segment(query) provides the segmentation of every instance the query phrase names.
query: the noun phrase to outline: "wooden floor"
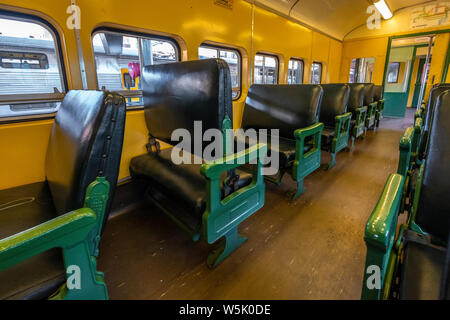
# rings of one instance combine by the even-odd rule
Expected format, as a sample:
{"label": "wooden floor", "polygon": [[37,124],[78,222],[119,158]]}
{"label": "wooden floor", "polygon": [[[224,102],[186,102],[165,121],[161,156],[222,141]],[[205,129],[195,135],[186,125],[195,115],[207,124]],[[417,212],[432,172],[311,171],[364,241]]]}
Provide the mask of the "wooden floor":
{"label": "wooden floor", "polygon": [[[337,155],[337,166],[327,172],[323,167],[305,179],[307,190],[297,201],[291,203],[286,197],[286,192],[296,185],[286,175],[280,188],[268,183],[265,206],[241,225],[240,232],[249,240],[216,268],[212,270],[207,267],[205,261],[210,247],[202,241],[194,243],[164,215],[155,209],[141,208],[110,218],[102,239],[98,269],[104,272],[111,299],[359,299],[360,295],[366,251],[363,236],[366,221],[377,201],[388,174],[397,170],[399,140],[405,129],[413,123],[413,111],[408,109],[407,117],[400,119],[384,118],[378,131],[369,131],[364,139],[357,141],[352,152],[343,151]],[[329,161],[329,155],[323,152],[322,163]]]}

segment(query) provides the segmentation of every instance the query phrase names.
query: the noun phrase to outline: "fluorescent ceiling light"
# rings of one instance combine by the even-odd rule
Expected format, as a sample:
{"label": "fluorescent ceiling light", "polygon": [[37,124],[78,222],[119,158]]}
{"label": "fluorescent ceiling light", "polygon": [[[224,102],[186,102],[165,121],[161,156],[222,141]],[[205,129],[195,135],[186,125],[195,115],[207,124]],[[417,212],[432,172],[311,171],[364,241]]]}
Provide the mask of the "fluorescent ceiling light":
{"label": "fluorescent ceiling light", "polygon": [[385,0],[380,0],[374,3],[374,4],[377,9],[381,14],[385,20],[391,19],[393,15],[386,3]]}

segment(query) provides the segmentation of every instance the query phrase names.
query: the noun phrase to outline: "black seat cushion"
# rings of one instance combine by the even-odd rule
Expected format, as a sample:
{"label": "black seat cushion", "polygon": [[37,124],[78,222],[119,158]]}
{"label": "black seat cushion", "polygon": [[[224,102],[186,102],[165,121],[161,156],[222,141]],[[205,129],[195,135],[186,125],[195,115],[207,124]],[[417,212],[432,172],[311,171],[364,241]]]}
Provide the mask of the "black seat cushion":
{"label": "black seat cushion", "polygon": [[[148,180],[153,187],[162,191],[166,196],[174,201],[181,202],[187,213],[192,214],[195,218],[200,218],[204,212],[206,207],[207,191],[206,186],[207,180],[200,172],[201,164],[177,164],[173,163],[171,156],[173,148],[168,148],[162,150],[157,153],[151,153],[133,158],[130,164],[130,172],[134,178],[144,178]],[[249,185],[252,179],[252,175],[236,170],[240,177],[238,184],[239,188]]]}
{"label": "black seat cushion", "polygon": [[200,156],[208,141],[198,150],[194,150],[194,121],[201,121],[201,135],[208,129],[221,129],[225,114],[232,120],[232,93],[230,72],[227,63],[219,58],[157,65],[145,66],[142,77],[145,115],[147,127],[151,136],[173,145],[179,141],[172,141],[172,134],[174,130],[182,128],[188,131],[191,135],[191,152]]}
{"label": "black seat cushion", "polygon": [[350,87],[346,84],[322,84],[323,92],[322,104],[320,110],[320,116],[319,121],[324,123],[325,127],[335,127],[335,117],[342,114],[346,113],[349,97],[350,91]]}
{"label": "black seat cushion", "polygon": [[434,247],[414,242],[407,242],[405,249],[405,255],[402,267],[400,293],[400,299],[415,300],[425,300],[430,299],[435,300],[439,299],[441,279],[445,256],[445,251]]}
{"label": "black seat cushion", "polygon": [[364,105],[367,106],[374,102],[374,84],[370,83],[365,83],[364,98]]}
{"label": "black seat cushion", "polygon": [[421,160],[425,158],[427,153],[427,145],[429,137],[429,133],[431,129],[431,124],[435,108],[439,95],[450,88],[450,84],[438,84],[433,86],[430,92],[427,106],[426,110],[425,119],[423,125],[424,131],[423,136],[420,142],[419,153],[419,157]]}
{"label": "black seat cushion", "polygon": [[[236,136],[236,142],[240,142],[240,146],[245,145],[245,148],[248,148],[258,142],[262,142],[266,144],[268,149],[267,157],[278,157],[279,161],[279,165],[281,169],[289,168],[292,164],[295,159],[296,155],[296,140],[282,137],[272,137],[271,135],[267,135],[263,136],[260,133],[258,141],[244,137],[239,135]],[[304,146],[304,153],[305,153],[311,150],[312,146],[308,141]],[[274,145],[271,138],[278,139],[278,146]],[[238,145],[234,150],[240,151]]]}
{"label": "black seat cushion", "polygon": [[278,129],[280,137],[292,139],[295,130],[307,127],[316,123],[319,117],[323,91],[320,85],[252,85],[249,90],[246,100],[242,122],[242,129]]}
{"label": "black seat cushion", "polygon": [[[65,280],[64,266],[61,251],[60,249],[55,249],[29,259],[20,264],[7,269],[0,272],[0,299],[41,299],[46,298],[54,292]],[[13,235],[47,221],[57,216],[56,210],[53,204],[48,185],[44,182],[21,186],[0,191],[0,240]]]}
{"label": "black seat cushion", "polygon": [[348,104],[348,111],[353,113],[355,112],[357,108],[361,108],[364,104],[365,90],[365,84],[361,83],[352,83],[348,84],[350,87],[350,92]]}
{"label": "black seat cushion", "polygon": [[439,238],[443,241],[447,241],[449,234],[450,210],[450,203],[447,198],[450,190],[450,93],[450,89],[438,97],[433,116],[432,123],[432,128],[430,132],[427,156],[425,159],[422,185],[418,207],[416,215],[416,222],[427,232]]}
{"label": "black seat cushion", "polygon": [[331,145],[332,142],[335,134],[335,129],[331,127],[324,127],[321,138],[322,140],[321,144],[324,145]]}
{"label": "black seat cushion", "polygon": [[373,93],[374,101],[379,101],[383,99],[383,86],[381,85],[375,85],[374,88]]}

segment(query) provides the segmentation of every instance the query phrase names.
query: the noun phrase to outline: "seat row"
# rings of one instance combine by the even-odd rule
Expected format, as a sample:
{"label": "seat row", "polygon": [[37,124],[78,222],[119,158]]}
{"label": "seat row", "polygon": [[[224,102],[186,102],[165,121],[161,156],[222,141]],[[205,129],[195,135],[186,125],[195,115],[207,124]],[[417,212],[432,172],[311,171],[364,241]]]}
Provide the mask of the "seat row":
{"label": "seat row", "polygon": [[[144,97],[144,113],[149,135],[146,154],[133,158],[130,163],[130,174],[145,190],[145,197],[190,235],[193,240],[203,239],[215,247],[207,258],[208,266],[215,267],[247,239],[238,234],[238,225],[261,208],[265,200],[265,180],[280,183],[284,173],[288,172],[297,183],[292,197],[297,198],[304,190],[303,179],[320,166],[322,149],[329,151],[332,159],[328,167],[335,166],[335,155],[367,130],[378,127],[383,107],[382,90],[371,84],[285,85],[253,85],[249,90],[242,119],[242,136],[234,134],[231,77],[227,63],[219,58],[144,67],[141,79]],[[125,122],[125,99],[118,94],[105,91],[70,91],[64,99],[56,116],[49,142],[46,161],[46,181],[0,191],[0,298],[108,299],[108,294],[103,274],[96,269],[99,242],[110,211],[119,169]],[[264,175],[266,169],[276,169],[277,173],[273,176]],[[252,130],[257,133],[256,138],[246,135]],[[276,160],[267,164],[267,158]],[[160,141],[166,142],[161,148]]]}
{"label": "seat row", "polygon": [[[398,172],[389,176],[378,202],[367,223],[364,236],[367,248],[367,253],[362,294],[362,299],[450,299],[450,253],[448,244],[450,240],[450,205],[447,198],[450,187],[450,84],[437,84],[432,87],[428,100],[416,114],[414,126],[408,127],[400,141],[400,151]],[[399,214],[405,214],[404,222],[398,227]]]}

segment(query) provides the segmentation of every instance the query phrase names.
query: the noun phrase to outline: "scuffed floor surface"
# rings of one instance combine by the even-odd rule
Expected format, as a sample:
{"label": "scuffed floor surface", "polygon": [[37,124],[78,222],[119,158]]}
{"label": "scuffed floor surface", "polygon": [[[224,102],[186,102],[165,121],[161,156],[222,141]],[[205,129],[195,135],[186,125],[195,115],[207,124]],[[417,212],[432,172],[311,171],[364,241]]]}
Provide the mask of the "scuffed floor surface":
{"label": "scuffed floor surface", "polygon": [[[248,237],[248,241],[216,268],[212,270],[207,267],[205,261],[210,248],[203,240],[195,243],[163,214],[154,208],[141,208],[114,217],[108,222],[102,239],[98,269],[104,272],[111,299],[359,299],[361,290],[366,250],[363,238],[365,223],[376,203],[389,174],[396,171],[398,159],[398,144],[404,130],[413,123],[413,111],[408,109],[407,117],[402,119],[384,118],[378,131],[368,131],[364,139],[356,141],[354,149],[350,152],[342,151],[337,156],[337,164],[330,172],[322,168],[305,179],[306,192],[294,202],[287,201],[286,192],[296,186],[289,176],[285,176],[280,188],[267,182],[266,202],[264,207],[241,225],[240,233]],[[323,151],[322,162],[326,163],[330,156]]]}

